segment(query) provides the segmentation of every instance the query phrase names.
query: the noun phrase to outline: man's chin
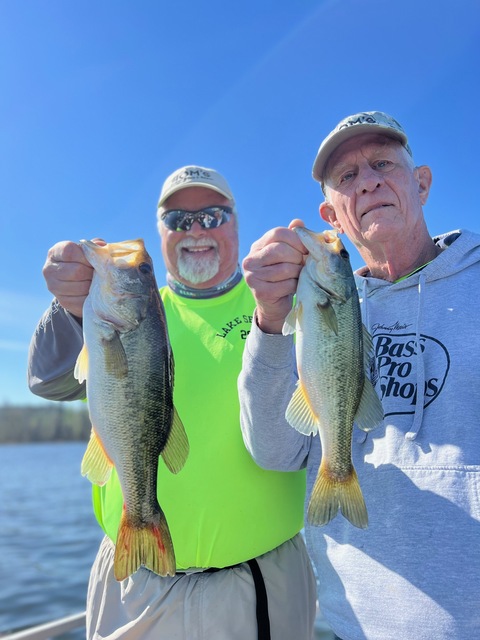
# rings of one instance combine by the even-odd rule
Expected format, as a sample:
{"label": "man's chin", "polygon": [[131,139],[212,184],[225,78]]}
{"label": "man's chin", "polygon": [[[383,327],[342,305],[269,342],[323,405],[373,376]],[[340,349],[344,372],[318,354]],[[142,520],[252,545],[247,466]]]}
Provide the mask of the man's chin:
{"label": "man's chin", "polygon": [[181,264],[179,261],[178,268],[178,272],[182,279],[190,285],[194,285],[205,284],[214,278],[219,273],[219,264],[217,260],[213,261],[210,261],[210,264]]}

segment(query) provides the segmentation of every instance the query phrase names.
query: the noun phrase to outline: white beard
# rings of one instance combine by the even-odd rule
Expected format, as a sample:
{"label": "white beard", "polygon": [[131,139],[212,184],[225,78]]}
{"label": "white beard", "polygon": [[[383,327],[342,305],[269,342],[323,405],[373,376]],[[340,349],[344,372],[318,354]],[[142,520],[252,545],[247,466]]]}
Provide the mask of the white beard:
{"label": "white beard", "polygon": [[[192,284],[200,284],[208,281],[218,273],[220,265],[220,258],[216,241],[210,238],[201,240],[196,240],[192,238],[186,238],[177,244],[176,248],[177,256],[177,267],[179,275],[185,280]],[[213,247],[215,251],[204,252],[200,251],[181,251],[187,247]]]}

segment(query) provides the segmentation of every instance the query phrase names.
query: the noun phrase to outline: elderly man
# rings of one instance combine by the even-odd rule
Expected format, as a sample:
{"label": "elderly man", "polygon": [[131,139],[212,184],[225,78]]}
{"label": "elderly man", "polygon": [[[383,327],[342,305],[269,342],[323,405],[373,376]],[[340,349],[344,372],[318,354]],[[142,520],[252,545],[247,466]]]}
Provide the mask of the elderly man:
{"label": "elderly man", "polygon": [[[366,263],[355,275],[360,297],[363,320],[372,337],[375,355],[370,365],[371,379],[383,405],[384,422],[369,434],[355,426],[352,439],[353,459],[369,514],[368,529],[356,528],[340,513],[323,527],[306,524],[307,544],[319,577],[319,604],[336,637],[351,640],[461,640],[480,636],[480,432],[478,425],[480,414],[480,343],[475,291],[480,277],[480,236],[463,229],[433,239],[428,232],[423,213],[431,185],[431,170],[426,166],[415,166],[404,130],[396,120],[383,112],[365,112],[346,118],[322,141],[313,168],[314,178],[321,184],[326,199],[320,206],[320,217],[351,240]],[[319,438],[298,433],[284,417],[297,380],[291,337],[281,335],[282,325],[291,305],[306,251],[292,227],[303,224],[297,219],[287,228],[275,228],[254,244],[243,264],[247,282],[253,290],[257,306],[251,332],[247,340],[239,383],[244,439],[256,462],[264,468],[294,471],[307,466],[307,502],[322,458]]]}
{"label": "elderly man", "polygon": [[[95,513],[105,535],[91,573],[87,602],[87,638],[117,639],[124,638],[196,640],[312,639],[316,596],[315,579],[301,534],[306,474],[302,471],[289,474],[262,470],[252,460],[242,443],[236,382],[246,337],[250,329],[254,302],[238,265],[238,222],[234,199],[226,179],[213,169],[189,165],[176,171],[165,180],[158,204],[158,225],[169,284],[161,289],[175,361],[175,404],[189,437],[190,455],[180,474],[172,475],[161,462],[158,473],[161,500],[172,534],[177,564],[176,577],[159,577],[143,567],[121,583],[113,577],[113,552],[123,501],[117,477],[93,491]],[[32,392],[54,400],[83,399],[86,389],[73,378],[74,365],[83,341],[81,324],[82,308],[93,274],[78,244],[62,241],[49,250],[44,272],[49,290],[56,296],[52,307],[41,320],[30,345],[29,382]]]}

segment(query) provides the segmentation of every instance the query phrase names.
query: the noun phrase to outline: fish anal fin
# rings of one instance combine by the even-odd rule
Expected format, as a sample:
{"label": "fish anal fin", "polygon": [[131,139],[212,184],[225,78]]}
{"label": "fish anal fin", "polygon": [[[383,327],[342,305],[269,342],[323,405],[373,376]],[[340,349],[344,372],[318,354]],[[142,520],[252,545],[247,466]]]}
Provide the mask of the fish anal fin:
{"label": "fish anal fin", "polygon": [[88,354],[88,350],[85,344],[84,344],[77,358],[74,370],[74,376],[80,384],[86,380],[88,376],[88,360],[89,362]]}
{"label": "fish anal fin", "polygon": [[189,452],[189,441],[183,424],[174,406],[172,424],[169,436],[161,455],[168,469],[175,474],[179,472],[183,467],[187,459]]}
{"label": "fish anal fin", "polygon": [[317,416],[313,413],[308,400],[308,396],[303,385],[299,380],[286,410],[285,416],[290,425],[304,435],[315,435],[318,431],[319,425]]}
{"label": "fish anal fin", "polygon": [[128,373],[128,360],[122,343],[119,335],[117,332],[113,332],[113,334],[108,338],[102,338],[102,343],[104,350],[105,366],[106,372],[118,379],[126,377]]}
{"label": "fish anal fin", "polygon": [[161,576],[174,576],[176,571],[176,563],[172,540],[164,513],[160,510],[156,515],[154,521],[140,526],[130,521],[124,508],[121,519],[116,543],[114,561],[114,574],[117,581],[122,581],[131,575],[142,566]]}
{"label": "fish anal fin", "polygon": [[352,465],[351,471],[345,479],[339,480],[329,473],[327,465],[322,462],[309,502],[307,517],[310,524],[316,526],[324,526],[336,516],[339,510],[354,526],[365,529],[368,525],[368,514],[356,472]]}
{"label": "fish anal fin", "polygon": [[368,432],[376,428],[383,421],[384,415],[382,404],[369,378],[365,376],[363,390],[358,408],[355,417],[355,421],[358,427],[364,431]]}
{"label": "fish anal fin", "polygon": [[107,482],[111,474],[113,463],[106,452],[101,441],[97,435],[94,429],[92,429],[90,439],[81,464],[81,471],[82,475],[87,477],[92,483],[101,486]]}

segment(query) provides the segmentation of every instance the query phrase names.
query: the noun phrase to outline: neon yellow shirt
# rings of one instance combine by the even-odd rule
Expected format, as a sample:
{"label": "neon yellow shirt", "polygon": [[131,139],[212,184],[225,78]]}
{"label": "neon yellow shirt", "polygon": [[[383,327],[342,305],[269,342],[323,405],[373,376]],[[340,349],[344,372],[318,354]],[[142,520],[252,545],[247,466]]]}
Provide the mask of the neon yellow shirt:
{"label": "neon yellow shirt", "polygon": [[[240,428],[237,383],[245,340],[251,326],[254,304],[250,290],[243,280],[227,293],[211,299],[187,299],[176,294],[167,286],[160,290],[166,312],[170,340],[175,358],[174,402],[189,438],[190,452],[184,467],[177,475],[170,473],[160,458],[157,488],[158,500],[166,516],[173,541],[178,569],[227,566],[242,562],[271,550],[298,533],[303,525],[303,509],[305,494],[305,472],[278,472],[262,470],[253,461],[244,445]],[[97,519],[108,536],[115,542],[123,503],[118,477],[115,472],[104,487],[93,486],[94,509]]]}

